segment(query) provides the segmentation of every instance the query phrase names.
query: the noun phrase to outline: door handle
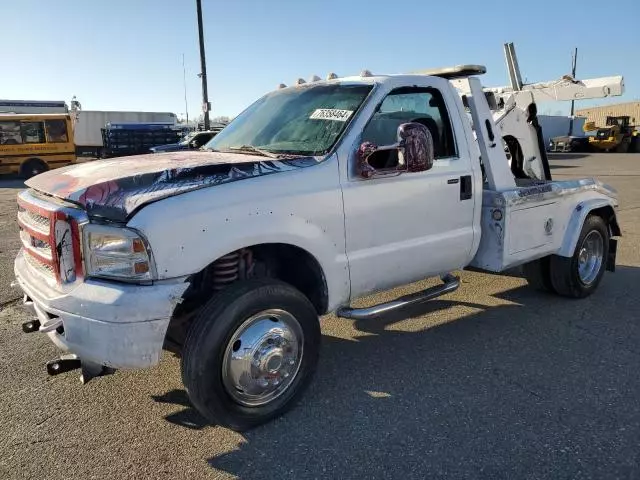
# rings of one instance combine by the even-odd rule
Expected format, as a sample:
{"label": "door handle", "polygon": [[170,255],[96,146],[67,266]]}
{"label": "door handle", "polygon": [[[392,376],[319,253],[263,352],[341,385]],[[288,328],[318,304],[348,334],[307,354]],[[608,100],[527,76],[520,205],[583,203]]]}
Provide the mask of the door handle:
{"label": "door handle", "polygon": [[468,200],[472,198],[472,179],[471,175],[460,176],[460,200]]}
{"label": "door handle", "polygon": [[459,182],[459,178],[452,178],[454,179],[449,179],[447,180],[447,184],[457,184]]}

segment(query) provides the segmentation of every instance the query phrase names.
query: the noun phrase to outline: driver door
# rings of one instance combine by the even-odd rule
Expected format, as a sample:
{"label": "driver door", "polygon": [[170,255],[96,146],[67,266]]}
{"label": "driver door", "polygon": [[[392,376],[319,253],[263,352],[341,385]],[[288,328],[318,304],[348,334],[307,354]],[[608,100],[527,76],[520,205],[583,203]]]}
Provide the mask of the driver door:
{"label": "driver door", "polygon": [[436,159],[432,169],[426,171],[374,177],[366,180],[353,174],[343,186],[347,255],[349,260],[352,299],[372,292],[384,290],[463,267],[469,260],[474,234],[474,196],[471,191],[473,180],[469,155],[466,144],[458,146],[454,135],[464,138],[461,124],[458,117],[455,131],[448,111],[456,112],[455,106],[449,109],[442,92],[435,88],[414,87],[392,90],[378,107],[363,131],[362,142],[371,142],[378,146],[396,143],[397,128],[400,124],[415,121],[424,124],[432,134]]}

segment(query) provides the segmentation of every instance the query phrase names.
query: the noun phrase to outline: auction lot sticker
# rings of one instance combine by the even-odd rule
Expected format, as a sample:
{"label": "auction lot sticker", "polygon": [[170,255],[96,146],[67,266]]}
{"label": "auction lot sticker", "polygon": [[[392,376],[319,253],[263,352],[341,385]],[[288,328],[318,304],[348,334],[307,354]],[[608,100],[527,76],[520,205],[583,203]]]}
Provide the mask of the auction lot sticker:
{"label": "auction lot sticker", "polygon": [[349,110],[331,109],[316,109],[309,118],[312,119],[317,119],[337,121],[346,122],[354,112]]}

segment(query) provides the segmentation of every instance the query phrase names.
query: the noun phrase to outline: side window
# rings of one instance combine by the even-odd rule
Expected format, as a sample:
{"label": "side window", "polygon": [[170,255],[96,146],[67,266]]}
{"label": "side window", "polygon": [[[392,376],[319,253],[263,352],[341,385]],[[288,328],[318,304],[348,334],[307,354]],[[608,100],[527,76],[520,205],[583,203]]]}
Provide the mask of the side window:
{"label": "side window", "polygon": [[435,88],[415,88],[411,87],[394,90],[387,96],[371,119],[364,131],[362,141],[371,142],[378,146],[396,143],[397,128],[401,123],[416,122],[425,125],[432,135],[436,159],[456,156],[456,149],[451,125],[442,94]]}
{"label": "side window", "polygon": [[0,144],[5,145],[13,145],[22,143],[22,139],[20,131],[20,122],[12,121],[0,121]]}
{"label": "side window", "polygon": [[45,143],[44,122],[21,122],[21,129],[22,143]]}
{"label": "side window", "polygon": [[47,142],[58,143],[63,143],[68,142],[68,138],[66,121],[63,119],[56,119],[54,120],[46,120],[45,123],[47,138]]}

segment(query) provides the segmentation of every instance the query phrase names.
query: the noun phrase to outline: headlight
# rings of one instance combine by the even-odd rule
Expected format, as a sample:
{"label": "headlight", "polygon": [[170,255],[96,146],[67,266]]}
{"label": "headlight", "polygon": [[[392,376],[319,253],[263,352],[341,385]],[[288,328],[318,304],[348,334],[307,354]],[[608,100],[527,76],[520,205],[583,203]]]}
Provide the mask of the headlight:
{"label": "headlight", "polygon": [[150,252],[146,243],[142,236],[132,229],[88,224],[83,230],[85,266],[87,276],[109,278],[127,281],[136,281],[153,280],[155,276],[155,270]]}

